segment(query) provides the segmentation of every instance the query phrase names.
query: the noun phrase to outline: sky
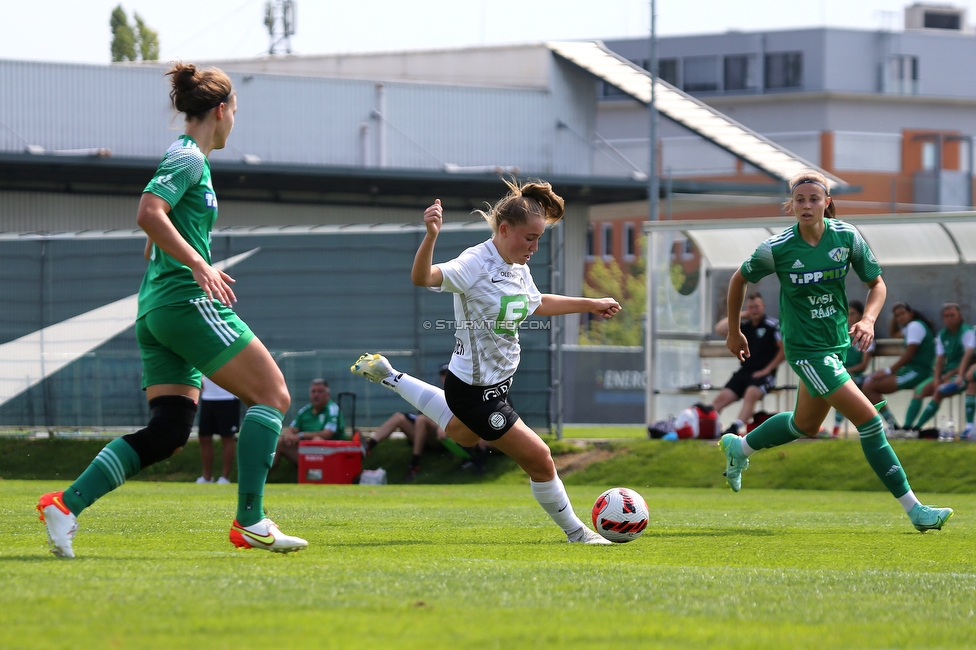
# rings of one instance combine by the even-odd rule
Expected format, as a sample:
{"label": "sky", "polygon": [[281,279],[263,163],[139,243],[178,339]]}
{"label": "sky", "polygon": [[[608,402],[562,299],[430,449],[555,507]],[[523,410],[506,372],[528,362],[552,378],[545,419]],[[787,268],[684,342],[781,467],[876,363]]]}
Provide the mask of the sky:
{"label": "sky", "polygon": [[[337,0],[296,0],[296,33],[290,41],[295,54],[321,54],[451,48],[476,45],[582,39],[609,39],[646,36],[649,32],[650,0]],[[657,0],[657,29],[660,36],[821,26],[901,30],[906,0],[810,0],[804,4],[778,0]],[[264,23],[265,0],[121,0],[121,4],[130,17],[137,12],[159,35],[162,60],[208,60],[252,57],[266,53],[270,43]],[[120,0],[0,0],[0,58],[106,64],[110,59],[109,15]],[[976,0],[948,0],[952,5],[968,8],[967,24],[976,22]]]}

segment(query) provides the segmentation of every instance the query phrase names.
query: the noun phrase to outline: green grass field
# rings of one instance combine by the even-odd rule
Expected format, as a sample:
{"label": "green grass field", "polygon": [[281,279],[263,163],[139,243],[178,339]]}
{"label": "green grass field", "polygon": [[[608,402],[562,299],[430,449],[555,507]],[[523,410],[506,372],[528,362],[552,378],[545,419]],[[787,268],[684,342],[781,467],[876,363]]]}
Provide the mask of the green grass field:
{"label": "green grass field", "polygon": [[[63,487],[60,481],[0,481],[3,541],[0,547],[0,648],[604,648],[966,648],[976,640],[976,516],[976,494],[926,495],[926,501],[954,507],[957,513],[943,532],[916,533],[895,501],[884,493],[746,489],[737,495],[723,489],[640,488],[651,508],[651,522],[641,539],[607,548],[570,545],[533,500],[526,485],[324,486],[269,485],[267,504],[284,531],[308,538],[309,549],[287,556],[235,549],[226,541],[237,487],[132,481],[81,515],[75,560],[57,559],[47,553],[44,530],[32,509],[40,492]],[[588,508],[605,484],[568,486],[578,513],[588,521]]]}

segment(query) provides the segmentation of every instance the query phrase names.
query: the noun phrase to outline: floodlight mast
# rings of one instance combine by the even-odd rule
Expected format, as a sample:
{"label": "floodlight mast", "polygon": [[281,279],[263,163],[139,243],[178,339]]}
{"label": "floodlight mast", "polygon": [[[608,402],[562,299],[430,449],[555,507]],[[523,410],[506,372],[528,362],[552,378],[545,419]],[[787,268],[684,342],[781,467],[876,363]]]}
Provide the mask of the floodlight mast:
{"label": "floodlight mast", "polygon": [[292,53],[290,37],[295,34],[295,18],[296,12],[294,0],[267,0],[265,7],[265,18],[264,22],[268,30],[270,43],[268,53],[272,55],[280,53],[282,48],[287,55]]}

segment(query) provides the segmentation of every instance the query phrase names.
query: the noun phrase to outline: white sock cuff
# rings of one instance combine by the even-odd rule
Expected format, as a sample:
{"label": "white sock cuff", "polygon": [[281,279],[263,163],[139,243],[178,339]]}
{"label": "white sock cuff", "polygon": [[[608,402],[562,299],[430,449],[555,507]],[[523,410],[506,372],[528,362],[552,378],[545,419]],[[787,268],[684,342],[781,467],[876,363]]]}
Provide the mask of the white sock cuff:
{"label": "white sock cuff", "polygon": [[896,498],[903,507],[906,513],[909,513],[916,504],[920,503],[916,496],[914,494],[912,490],[910,490],[903,496]]}
{"label": "white sock cuff", "polygon": [[541,503],[553,503],[558,501],[566,495],[565,489],[558,474],[553,480],[542,482],[537,482],[530,479],[530,484],[532,492],[537,501]]}
{"label": "white sock cuff", "polygon": [[447,404],[443,390],[429,384],[404,373],[399,377],[394,390],[407,401],[438,424],[440,428],[445,429],[450,421],[454,416]]}

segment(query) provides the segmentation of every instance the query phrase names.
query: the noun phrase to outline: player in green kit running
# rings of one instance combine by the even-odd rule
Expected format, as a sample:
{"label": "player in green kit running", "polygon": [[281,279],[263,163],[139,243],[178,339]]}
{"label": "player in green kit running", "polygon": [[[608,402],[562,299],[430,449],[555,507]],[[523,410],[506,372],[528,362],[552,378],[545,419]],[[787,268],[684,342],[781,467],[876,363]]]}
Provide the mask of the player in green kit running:
{"label": "player in green kit running", "polygon": [[[953,510],[922,505],[911,490],[907,477],[885,436],[882,418],[849,376],[842,357],[850,344],[865,352],[874,338],[874,324],[887,295],[879,264],[857,229],[835,218],[827,180],[817,172],[805,172],[791,179],[791,199],[785,204],[799,222],[782,233],[767,239],[733,275],[728,294],[729,316],[728,348],[740,361],[749,356],[749,347],[739,328],[738,319],[747,285],[775,272],[780,282],[780,320],[786,358],[801,380],[794,412],[774,415],[744,437],[726,433],[719,442],[726,457],[726,478],[733,491],[741,490],[741,473],[749,467],[749,458],[756,450],[783,445],[804,436],[815,437],[832,406],[855,424],[866,459],[888,490],[899,500],[917,530],[941,529]],[[845,281],[850,267],[869,288],[862,319],[848,326],[848,304]]]}
{"label": "player in green kit running", "polygon": [[149,403],[150,419],[147,428],[111,441],[67,490],[42,495],[37,506],[46,525],[51,552],[60,557],[74,557],[73,541],[77,528],[77,515],[143,469],[178,452],[188,441],[200,394],[201,372],[241,399],[248,407],[240,432],[238,446],[238,509],[229,534],[234,546],[282,552],[296,551],[308,546],[305,540],[283,534],[263,512],[263,490],[290,397],[282,373],[264,346],[230,307],[237,300],[230,286],[234,279],[211,266],[210,237],[218,213],[208,157],[211,151],[223,148],[233,127],[237,101],[228,75],[217,69],[199,70],[191,64],[176,63],[170,71],[172,104],[187,117],[185,132],[171,145],[141,197],[136,221],[149,237],[149,264],[140,289],[136,332],[143,368],[143,386]]}

